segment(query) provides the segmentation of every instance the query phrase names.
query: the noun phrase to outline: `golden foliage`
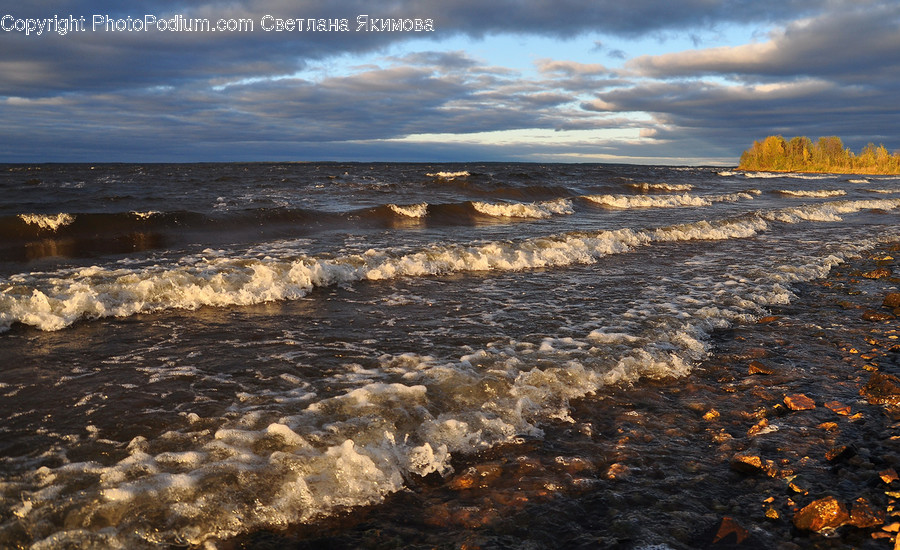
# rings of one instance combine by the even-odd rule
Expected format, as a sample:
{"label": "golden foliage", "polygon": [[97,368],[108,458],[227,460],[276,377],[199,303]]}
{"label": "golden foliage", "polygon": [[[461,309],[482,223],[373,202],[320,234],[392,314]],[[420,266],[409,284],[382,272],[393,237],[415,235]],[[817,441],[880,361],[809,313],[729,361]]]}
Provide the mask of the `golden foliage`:
{"label": "golden foliage", "polygon": [[842,140],[835,136],[820,137],[814,144],[808,137],[802,136],[795,137],[787,141],[780,135],[774,135],[753,143],[752,147],[743,152],[738,168],[744,170],[816,172],[870,174],[900,174],[900,154],[890,154],[883,145],[876,146],[871,142],[857,154],[844,147]]}

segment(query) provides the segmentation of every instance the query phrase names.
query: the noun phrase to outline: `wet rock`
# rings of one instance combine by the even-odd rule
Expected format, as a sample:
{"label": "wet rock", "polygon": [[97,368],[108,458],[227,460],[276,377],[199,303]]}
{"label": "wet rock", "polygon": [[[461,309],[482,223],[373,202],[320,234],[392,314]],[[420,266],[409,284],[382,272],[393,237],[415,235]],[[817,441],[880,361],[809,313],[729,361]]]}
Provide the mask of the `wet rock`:
{"label": "wet rock", "polygon": [[776,316],[772,315],[774,316],[766,316],[761,318],[756,322],[759,324],[769,324],[776,321],[780,319],[780,316]]}
{"label": "wet rock", "polygon": [[814,501],[796,513],[793,519],[793,523],[798,529],[817,532],[828,529],[835,529],[850,522],[851,518],[849,513],[845,505],[832,496],[828,496]]}
{"label": "wet rock", "polygon": [[764,460],[760,457],[756,455],[739,453],[734,455],[730,463],[731,470],[748,475],[764,474],[773,478],[779,477],[781,473],[773,460]]}
{"label": "wet rock", "polygon": [[875,372],[870,378],[868,382],[860,389],[860,393],[870,404],[895,405],[900,405],[900,378],[892,375],[879,372]]}
{"label": "wet rock", "polygon": [[765,467],[763,461],[759,456],[742,454],[736,454],[732,459],[730,465],[731,469],[740,473],[749,474],[755,474],[765,472]]}
{"label": "wet rock", "polygon": [[749,429],[747,433],[748,437],[754,437],[758,435],[769,433],[777,430],[770,426],[768,420],[764,418]]}
{"label": "wet rock", "polygon": [[884,299],[882,304],[884,307],[895,308],[900,307],[900,293],[896,292],[892,292],[887,294]]}
{"label": "wet rock", "polygon": [[804,394],[792,394],[784,397],[784,404],[790,409],[796,411],[808,410],[815,409],[815,402]]}
{"label": "wet rock", "polygon": [[757,360],[754,360],[749,362],[748,371],[750,375],[757,374],[769,375],[776,374],[777,371],[773,368]]}
{"label": "wet rock", "polygon": [[455,490],[463,490],[475,488],[485,488],[500,477],[502,473],[502,465],[489,463],[472,467],[450,480],[449,487]]}
{"label": "wet rock", "polygon": [[873,279],[878,279],[890,277],[892,273],[890,269],[886,267],[879,267],[869,272],[863,273],[862,276],[866,278]]}
{"label": "wet rock", "polygon": [[829,409],[839,415],[848,416],[852,414],[852,410],[850,406],[841,403],[837,401],[830,401],[825,403],[825,407]]}
{"label": "wet rock", "polygon": [[885,519],[885,515],[883,511],[878,511],[873,508],[866,498],[858,498],[853,503],[851,507],[850,518],[849,523],[854,526],[860,528],[867,528],[877,526],[883,524]]}
{"label": "wet rock", "polygon": [[726,516],[722,520],[716,534],[713,539],[713,544],[726,543],[737,544],[741,544],[745,541],[750,538],[750,533],[736,521],[733,518]]}
{"label": "wet rock", "polygon": [[619,463],[613,463],[608,469],[606,473],[606,478],[611,480],[627,478],[630,474],[630,469],[626,465]]}
{"label": "wet rock", "polygon": [[862,315],[862,319],[869,321],[885,321],[890,320],[895,318],[894,314],[872,310],[866,310]]}
{"label": "wet rock", "polygon": [[885,484],[889,484],[893,482],[898,480],[898,475],[896,471],[892,468],[879,472],[879,476]]}
{"label": "wet rock", "polygon": [[835,447],[826,452],[826,459],[831,463],[837,462],[851,458],[857,454],[857,449],[852,445],[844,445]]}

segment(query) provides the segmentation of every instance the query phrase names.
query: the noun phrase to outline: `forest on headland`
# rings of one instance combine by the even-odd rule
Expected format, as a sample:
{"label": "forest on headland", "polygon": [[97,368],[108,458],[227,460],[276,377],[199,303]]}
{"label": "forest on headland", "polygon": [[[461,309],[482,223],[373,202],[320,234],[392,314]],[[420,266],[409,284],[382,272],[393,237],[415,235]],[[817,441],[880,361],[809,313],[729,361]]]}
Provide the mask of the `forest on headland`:
{"label": "forest on headland", "polygon": [[755,143],[741,155],[738,170],[749,170],[815,172],[869,174],[900,174],[900,154],[892,154],[882,145],[867,144],[858,154],[845,147],[841,139],[835,136],[820,137],[816,142],[805,136],[799,136],[786,140],[780,135],[773,135]]}

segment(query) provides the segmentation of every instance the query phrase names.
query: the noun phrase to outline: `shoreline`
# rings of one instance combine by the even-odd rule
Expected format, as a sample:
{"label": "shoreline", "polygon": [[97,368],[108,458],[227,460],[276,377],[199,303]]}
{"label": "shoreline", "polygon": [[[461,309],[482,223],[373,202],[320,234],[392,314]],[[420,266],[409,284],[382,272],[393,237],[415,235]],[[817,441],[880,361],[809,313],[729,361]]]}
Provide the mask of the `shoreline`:
{"label": "shoreline", "polygon": [[839,172],[808,170],[794,170],[772,169],[761,169],[737,168],[728,169],[735,172],[765,172],[789,174],[820,174],[840,176],[842,175],[865,176],[900,176],[900,172],[892,172],[844,171]]}
{"label": "shoreline", "polygon": [[[900,520],[900,393],[892,393],[892,377],[900,372],[900,331],[896,325],[897,311],[880,305],[887,292],[897,292],[900,273],[900,241],[877,246],[864,257],[835,267],[827,277],[799,285],[795,302],[775,309],[755,325],[737,326],[714,335],[715,351],[686,378],[642,381],[637,387],[621,387],[572,403],[574,423],[559,422],[546,428],[543,440],[526,441],[454,460],[455,473],[445,480],[435,475],[410,481],[408,489],[388,497],[384,503],[280,531],[258,531],[224,542],[223,548],[520,548],[644,548],[654,545],[674,549],[711,548],[853,548],[894,549]],[[888,382],[879,394],[871,382],[882,374]]]}

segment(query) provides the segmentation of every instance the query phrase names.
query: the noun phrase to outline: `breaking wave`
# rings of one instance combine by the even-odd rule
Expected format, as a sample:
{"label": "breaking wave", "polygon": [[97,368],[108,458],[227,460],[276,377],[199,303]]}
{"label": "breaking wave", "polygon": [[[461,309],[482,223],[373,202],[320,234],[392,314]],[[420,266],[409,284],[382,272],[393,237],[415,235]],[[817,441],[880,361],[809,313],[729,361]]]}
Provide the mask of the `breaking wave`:
{"label": "breaking wave", "polygon": [[445,180],[452,180],[460,178],[465,178],[470,176],[470,173],[467,171],[457,171],[453,172],[445,171],[433,173],[427,173],[426,176]]}
{"label": "breaking wave", "polygon": [[827,198],[846,195],[846,191],[837,189],[839,190],[776,190],[775,192],[782,195],[793,197]]}
{"label": "breaking wave", "polygon": [[264,259],[229,256],[221,252],[206,250],[201,255],[184,257],[175,265],[112,269],[95,267],[45,274],[13,276],[0,285],[0,331],[7,331],[15,322],[47,330],[60,330],[82,319],[126,316],[178,308],[193,309],[208,306],[248,305],[303,297],[313,288],[356,281],[428,276],[464,272],[520,270],[596,262],[599,257],[620,253],[655,242],[732,239],[752,236],[768,228],[768,222],[837,221],[844,214],[875,208],[890,210],[900,207],[900,198],[866,201],[843,201],[778,210],[722,221],[703,221],[654,229],[637,230],[627,229],[589,233],[576,232],[511,242],[497,241],[475,244],[436,244],[416,252],[398,252],[391,249],[371,249],[364,253],[330,258],[303,256],[292,258]]}
{"label": "breaking wave", "polygon": [[693,206],[708,206],[718,202],[735,202],[741,200],[753,199],[760,192],[756,190],[749,191],[720,195],[701,196],[688,194],[672,195],[587,195],[583,197],[594,203],[609,207],[625,209],[638,208],[669,208]]}
{"label": "breaking wave", "polygon": [[387,206],[394,212],[402,216],[413,218],[424,218],[427,214],[429,205],[426,203],[418,203],[420,204],[404,205],[388,204]]}
{"label": "breaking wave", "polygon": [[628,186],[634,189],[645,192],[682,192],[691,191],[694,186],[690,184],[647,183],[629,183]]}
{"label": "breaking wave", "polygon": [[473,208],[480,213],[494,217],[542,219],[549,218],[555,215],[569,215],[574,213],[572,201],[567,199],[558,199],[558,200],[527,204],[523,203],[490,203],[477,201],[472,203]]}
{"label": "breaking wave", "polygon": [[56,231],[61,227],[71,224],[75,220],[75,216],[67,213],[60,213],[55,215],[47,214],[20,214],[18,217],[27,224],[31,225],[35,225],[44,230]]}

